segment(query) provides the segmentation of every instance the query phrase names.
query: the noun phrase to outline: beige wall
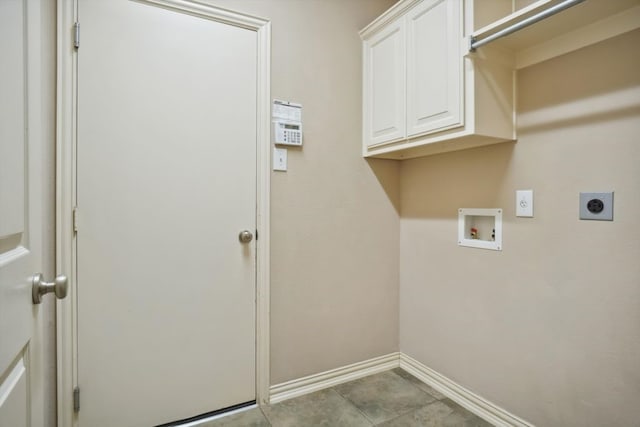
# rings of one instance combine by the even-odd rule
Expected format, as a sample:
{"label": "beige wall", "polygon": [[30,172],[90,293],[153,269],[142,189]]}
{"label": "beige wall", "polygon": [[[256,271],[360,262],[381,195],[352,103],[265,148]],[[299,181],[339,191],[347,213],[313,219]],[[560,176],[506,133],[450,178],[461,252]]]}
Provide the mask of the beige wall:
{"label": "beige wall", "polygon": [[[358,31],[395,1],[391,0],[209,0],[221,6],[270,18],[273,24],[272,96],[304,104],[304,148],[289,150],[289,172],[272,174],[272,227],[271,340],[272,385],[398,350],[398,306],[400,310],[400,350],[528,421],[541,426],[634,425],[640,417],[637,403],[640,399],[640,238],[635,220],[640,210],[640,92],[639,31],[529,68],[519,73],[519,142],[401,162],[362,159],[360,152],[361,126],[361,57]],[[456,246],[456,212],[459,207],[504,207],[504,250],[499,253]],[[578,221],[578,192],[615,190],[615,222]],[[530,188],[535,190],[535,219],[514,218],[514,190]],[[49,395],[55,392],[53,365],[49,365]],[[53,235],[50,230],[47,246],[51,247]],[[398,280],[402,297],[398,303]]]}
{"label": "beige wall", "polygon": [[300,149],[289,149],[289,172],[272,172],[271,223],[272,242],[271,249],[271,383],[276,384],[393,352],[398,350],[398,286],[399,218],[395,205],[399,195],[399,165],[392,161],[365,161],[361,155],[361,43],[357,32],[392,4],[395,0],[215,0],[212,4],[268,18],[272,21],[272,97],[303,103],[304,146]]}
{"label": "beige wall", "polygon": [[[272,22],[272,97],[302,102],[304,109],[304,148],[289,150],[289,173],[272,173],[272,224],[271,343],[272,385],[399,350],[398,329],[399,165],[392,161],[365,161],[361,156],[361,45],[357,32],[392,4],[396,0],[210,0],[212,4],[269,18]],[[55,425],[55,318],[53,300],[42,306],[46,331],[45,416],[48,425]],[[43,13],[43,28],[48,35],[47,67],[55,67],[55,8],[53,2]],[[54,226],[52,217],[45,230],[45,277],[54,277]],[[44,154],[46,165],[46,197],[53,203],[55,178],[55,148],[52,144]],[[55,72],[50,72],[50,81],[43,83],[49,120],[54,120]],[[47,131],[55,138],[52,121]]]}
{"label": "beige wall", "polygon": [[[401,248],[400,347],[403,352],[515,414],[539,426],[637,426],[640,415],[640,237],[638,222],[640,210],[640,127],[640,31],[636,31],[520,71],[518,77],[519,115],[519,141],[403,162],[401,172]],[[504,208],[503,252],[457,247],[457,209],[461,207]],[[615,190],[614,222],[579,221],[578,216],[578,194],[582,191],[604,191]],[[535,218],[515,218],[515,189],[534,189]]]}

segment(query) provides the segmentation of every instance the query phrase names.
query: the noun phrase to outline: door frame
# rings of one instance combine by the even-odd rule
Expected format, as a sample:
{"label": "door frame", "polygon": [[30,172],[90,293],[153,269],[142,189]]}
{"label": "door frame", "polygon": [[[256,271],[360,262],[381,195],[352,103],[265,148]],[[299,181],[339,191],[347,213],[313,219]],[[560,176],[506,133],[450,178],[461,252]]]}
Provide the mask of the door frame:
{"label": "door frame", "polygon": [[[76,260],[77,252],[74,225],[74,208],[76,204],[76,190],[77,168],[76,158],[77,136],[77,57],[74,45],[74,24],[77,20],[77,0],[59,0],[57,8],[57,75],[56,120],[56,263],[57,271],[66,272],[69,278],[69,297],[59,303],[56,317],[57,353],[57,400],[58,426],[69,427],[78,423],[73,408],[73,390],[78,385],[77,370],[77,271]],[[131,0],[254,31],[257,35],[257,162],[256,225],[260,235],[256,242],[256,399],[259,405],[269,404],[270,366],[270,314],[270,112],[270,70],[271,24],[269,20],[189,0]]]}

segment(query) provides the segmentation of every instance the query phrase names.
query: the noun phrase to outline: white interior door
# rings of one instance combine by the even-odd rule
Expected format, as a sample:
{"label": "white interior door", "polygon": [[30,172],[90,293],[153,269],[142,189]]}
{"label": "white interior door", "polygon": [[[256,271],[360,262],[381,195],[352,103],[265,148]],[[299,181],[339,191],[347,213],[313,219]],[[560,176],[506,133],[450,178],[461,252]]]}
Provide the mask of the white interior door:
{"label": "white interior door", "polygon": [[40,93],[41,76],[40,49],[40,5],[38,1],[16,0],[1,0],[0,5],[0,426],[14,427],[39,426],[43,423],[42,402],[43,383],[41,339],[41,306],[34,306],[32,300],[32,281],[34,274],[43,271],[42,256],[43,224],[53,210],[53,206],[44,206],[42,186],[46,169],[42,163],[42,113],[45,109],[45,100]]}
{"label": "white interior door", "polygon": [[245,229],[254,234],[256,227],[256,133],[257,41],[255,32],[143,1],[115,0],[78,0],[78,16],[81,30],[78,60],[77,196],[78,382],[82,403],[77,418],[81,427],[157,425],[191,417],[255,399],[255,301],[256,297],[255,242],[241,243],[238,234]]}

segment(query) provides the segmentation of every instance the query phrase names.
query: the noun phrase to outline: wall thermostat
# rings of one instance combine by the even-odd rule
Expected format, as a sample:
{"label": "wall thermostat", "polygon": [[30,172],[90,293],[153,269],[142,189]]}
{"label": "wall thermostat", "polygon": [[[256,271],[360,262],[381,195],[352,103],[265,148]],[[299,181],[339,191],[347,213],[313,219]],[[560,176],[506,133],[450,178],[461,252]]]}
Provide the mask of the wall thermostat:
{"label": "wall thermostat", "polygon": [[302,146],[302,132],[300,124],[289,123],[280,121],[274,124],[275,130],[275,139],[274,141],[276,144]]}
{"label": "wall thermostat", "polygon": [[288,101],[274,100],[273,103],[272,115],[274,126],[274,143],[279,145],[302,146],[302,105]]}

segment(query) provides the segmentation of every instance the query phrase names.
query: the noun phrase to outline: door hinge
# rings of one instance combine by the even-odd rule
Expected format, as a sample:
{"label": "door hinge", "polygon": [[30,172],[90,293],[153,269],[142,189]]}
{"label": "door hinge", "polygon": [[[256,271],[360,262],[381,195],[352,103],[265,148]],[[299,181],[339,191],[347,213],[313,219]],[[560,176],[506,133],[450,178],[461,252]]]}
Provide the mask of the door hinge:
{"label": "door hinge", "polygon": [[78,231],[78,208],[76,207],[74,207],[72,216],[73,226],[73,231],[76,232]]}
{"label": "door hinge", "polygon": [[74,33],[74,46],[77,50],[79,48],[80,42],[80,26],[79,22],[75,22],[73,27]]}
{"label": "door hinge", "polygon": [[258,231],[256,228],[255,233],[255,239],[257,242],[258,238]]}
{"label": "door hinge", "polygon": [[80,408],[80,391],[79,387],[75,387],[73,391],[73,409],[75,413],[79,412]]}

